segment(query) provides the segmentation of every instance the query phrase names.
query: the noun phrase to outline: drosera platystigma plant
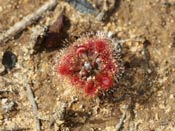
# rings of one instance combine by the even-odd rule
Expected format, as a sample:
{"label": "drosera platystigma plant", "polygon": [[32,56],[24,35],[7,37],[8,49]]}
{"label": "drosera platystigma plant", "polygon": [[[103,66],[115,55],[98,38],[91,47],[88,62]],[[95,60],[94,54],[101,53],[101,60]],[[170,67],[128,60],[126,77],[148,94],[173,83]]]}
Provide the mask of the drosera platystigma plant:
{"label": "drosera platystigma plant", "polygon": [[120,56],[120,49],[118,43],[107,34],[109,33],[100,32],[95,33],[97,34],[91,33],[82,36],[70,46],[71,47],[66,48],[59,61],[59,63],[57,67],[57,71],[59,75],[60,76],[69,80],[69,81],[74,87],[84,91],[85,94],[91,96],[95,96],[102,92],[105,92],[112,89],[116,87],[119,79],[121,75],[123,72],[123,68]]}

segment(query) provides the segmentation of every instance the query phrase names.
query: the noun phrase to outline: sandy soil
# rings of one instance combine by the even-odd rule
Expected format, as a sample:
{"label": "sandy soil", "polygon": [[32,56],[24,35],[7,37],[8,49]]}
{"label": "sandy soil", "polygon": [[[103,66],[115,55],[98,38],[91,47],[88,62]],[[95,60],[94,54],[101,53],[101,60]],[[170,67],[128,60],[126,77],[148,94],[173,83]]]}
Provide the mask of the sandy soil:
{"label": "sandy soil", "polygon": [[[121,131],[175,131],[175,105],[174,107],[175,99],[175,30],[175,0],[130,0],[122,1],[118,0],[115,8],[111,8],[112,0],[105,7],[108,13],[104,21],[97,20],[97,15],[81,13],[68,3],[64,1],[59,1],[56,7],[51,11],[46,12],[41,18],[32,25],[28,26],[25,30],[17,34],[14,39],[4,43],[0,43],[0,61],[5,51],[9,50],[16,54],[18,60],[15,68],[0,77],[0,130],[4,131],[15,130],[21,131],[25,130],[36,130],[36,125],[31,104],[27,96],[26,87],[28,84],[33,91],[38,108],[38,117],[41,122],[41,128],[45,131],[53,130],[74,131],[116,131],[116,127],[123,115],[125,118],[122,125]],[[125,72],[113,96],[108,96],[101,98],[96,97],[92,98],[87,97],[82,93],[73,88],[61,78],[59,78],[55,69],[59,61],[62,50],[65,50],[67,45],[64,44],[63,39],[67,39],[73,41],[84,33],[97,30],[111,32],[113,36],[121,40],[130,40],[126,42],[122,43],[122,57],[125,68]],[[25,16],[32,13],[47,1],[45,0],[0,0],[0,33],[4,32]],[[53,24],[63,10],[68,22],[63,23],[63,29],[66,34],[57,44],[54,48],[49,48],[35,40],[38,32],[46,33],[45,28]],[[97,9],[102,10],[104,1],[100,0],[101,4],[95,0],[90,1]],[[0,63],[0,71],[4,71],[4,66]]]}

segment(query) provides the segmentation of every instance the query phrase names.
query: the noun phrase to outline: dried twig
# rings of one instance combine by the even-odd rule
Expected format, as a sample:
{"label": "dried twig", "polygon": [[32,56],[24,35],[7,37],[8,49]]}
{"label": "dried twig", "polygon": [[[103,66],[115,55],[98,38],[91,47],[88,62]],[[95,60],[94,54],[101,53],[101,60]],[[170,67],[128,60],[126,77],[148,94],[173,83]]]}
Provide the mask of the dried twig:
{"label": "dried twig", "polygon": [[18,22],[8,30],[4,33],[0,34],[0,43],[7,41],[9,39],[11,38],[9,37],[13,37],[13,36],[21,31],[27,27],[27,26],[32,24],[32,23],[40,18],[42,14],[48,10],[50,10],[54,7],[56,6],[57,2],[57,0],[51,0],[42,6],[37,10],[33,13],[25,17],[20,21]]}
{"label": "dried twig", "polygon": [[131,105],[131,103],[127,104],[129,105],[124,105],[121,109],[121,110],[123,113],[123,114],[118,123],[116,126],[116,131],[121,131],[122,128],[127,115],[128,110]]}
{"label": "dried twig", "polygon": [[28,96],[30,103],[31,103],[34,116],[36,124],[36,131],[40,131],[41,130],[40,121],[38,118],[38,115],[37,106],[35,102],[34,96],[31,88],[30,87],[28,80],[25,76],[24,78],[25,78],[26,87],[25,85],[26,88],[26,92]]}
{"label": "dried twig", "polygon": [[67,103],[63,102],[59,102],[56,106],[54,111],[52,115],[51,116],[50,123],[50,127],[51,129],[54,125],[55,130],[60,130],[60,126],[63,124],[64,124],[67,112],[67,105],[68,107]]}
{"label": "dried twig", "polygon": [[9,128],[10,127],[2,129],[1,131],[30,131],[32,129],[28,128],[21,128],[17,126],[13,126],[15,127]]}
{"label": "dried twig", "polygon": [[0,94],[6,92],[11,92],[9,90],[5,89],[1,89],[0,92]]}
{"label": "dried twig", "polygon": [[116,131],[120,131],[123,125],[123,123],[126,117],[126,113],[125,111],[120,119],[119,123],[116,125]]}

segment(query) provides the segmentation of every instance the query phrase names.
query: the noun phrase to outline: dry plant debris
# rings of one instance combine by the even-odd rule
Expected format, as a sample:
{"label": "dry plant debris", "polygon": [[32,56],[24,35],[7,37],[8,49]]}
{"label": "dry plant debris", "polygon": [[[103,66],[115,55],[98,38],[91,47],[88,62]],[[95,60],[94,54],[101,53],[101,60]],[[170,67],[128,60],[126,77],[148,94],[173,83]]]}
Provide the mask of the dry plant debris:
{"label": "dry plant debris", "polygon": [[24,29],[28,26],[35,22],[37,20],[41,17],[41,15],[47,11],[52,9],[56,6],[57,2],[56,0],[51,0],[42,6],[37,10],[33,13],[25,17],[20,21],[18,22],[13,26],[5,32],[1,34],[0,35],[0,42],[1,44],[9,39],[10,39],[15,35]]}
{"label": "dry plant debris", "polygon": [[41,127],[39,118],[38,117],[38,111],[34,96],[33,92],[29,84],[29,83],[28,79],[24,76],[24,80],[26,84],[25,86],[26,92],[27,95],[30,102],[32,106],[33,114],[36,124],[35,130],[37,131],[41,131]]}

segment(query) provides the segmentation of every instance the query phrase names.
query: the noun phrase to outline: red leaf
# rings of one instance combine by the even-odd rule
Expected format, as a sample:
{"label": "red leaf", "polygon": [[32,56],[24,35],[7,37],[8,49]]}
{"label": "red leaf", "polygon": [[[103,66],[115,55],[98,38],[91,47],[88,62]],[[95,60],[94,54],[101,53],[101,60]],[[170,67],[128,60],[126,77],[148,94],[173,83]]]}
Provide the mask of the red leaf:
{"label": "red leaf", "polygon": [[99,74],[101,75],[97,76],[97,81],[98,81],[100,86],[104,89],[110,89],[108,88],[112,87],[113,83],[113,81],[112,77],[106,74]]}
{"label": "red leaf", "polygon": [[85,92],[86,94],[91,96],[95,95],[96,91],[96,87],[94,85],[93,81],[89,81],[85,87]]}

